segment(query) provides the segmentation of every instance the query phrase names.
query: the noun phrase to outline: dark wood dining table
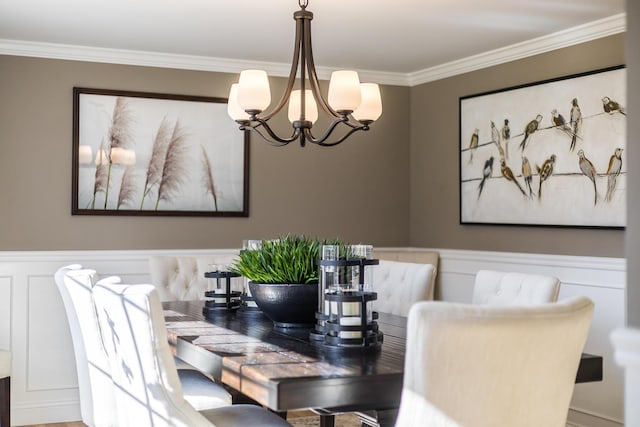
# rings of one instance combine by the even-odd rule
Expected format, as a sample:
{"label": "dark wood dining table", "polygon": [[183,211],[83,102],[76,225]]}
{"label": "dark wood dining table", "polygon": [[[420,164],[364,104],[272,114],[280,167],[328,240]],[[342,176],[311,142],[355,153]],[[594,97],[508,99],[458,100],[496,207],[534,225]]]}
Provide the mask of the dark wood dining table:
{"label": "dark wood dining table", "polygon": [[[236,312],[222,313],[206,317],[202,315],[203,301],[163,302],[169,341],[178,357],[253,400],[277,412],[314,408],[324,413],[362,411],[374,411],[381,425],[392,425],[400,402],[403,377],[406,335],[406,318],[379,312],[378,325],[384,336],[384,341],[379,351],[348,355],[325,351],[319,346],[309,342],[309,329],[275,328],[271,321],[260,315],[245,315]],[[576,379],[577,383],[602,380],[602,357],[583,353]],[[321,425],[332,426],[333,417],[322,417]]]}

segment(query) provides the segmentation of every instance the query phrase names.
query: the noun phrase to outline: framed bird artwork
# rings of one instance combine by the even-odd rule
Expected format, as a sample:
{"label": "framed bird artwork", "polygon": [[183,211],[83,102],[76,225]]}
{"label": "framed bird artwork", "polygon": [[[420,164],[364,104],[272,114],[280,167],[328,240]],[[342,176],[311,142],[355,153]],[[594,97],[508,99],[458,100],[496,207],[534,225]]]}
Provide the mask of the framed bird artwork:
{"label": "framed bird artwork", "polygon": [[625,161],[626,135],[626,69],[623,65],[459,98],[460,136],[459,156],[460,166],[460,224],[518,225],[602,228],[624,228],[626,224],[626,199],[627,165]]}

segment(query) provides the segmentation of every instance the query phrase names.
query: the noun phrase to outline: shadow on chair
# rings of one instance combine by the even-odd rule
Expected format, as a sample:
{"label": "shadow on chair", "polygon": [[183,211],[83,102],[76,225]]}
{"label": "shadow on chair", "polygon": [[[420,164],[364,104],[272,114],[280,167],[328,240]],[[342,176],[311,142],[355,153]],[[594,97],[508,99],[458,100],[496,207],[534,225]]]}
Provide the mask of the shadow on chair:
{"label": "shadow on chair", "polygon": [[272,426],[276,427],[291,426],[284,419],[256,405],[235,405],[198,412],[184,399],[175,364],[169,347],[161,303],[157,291],[153,285],[125,285],[100,281],[93,290],[104,345],[107,353],[115,386],[120,426],[192,427]]}

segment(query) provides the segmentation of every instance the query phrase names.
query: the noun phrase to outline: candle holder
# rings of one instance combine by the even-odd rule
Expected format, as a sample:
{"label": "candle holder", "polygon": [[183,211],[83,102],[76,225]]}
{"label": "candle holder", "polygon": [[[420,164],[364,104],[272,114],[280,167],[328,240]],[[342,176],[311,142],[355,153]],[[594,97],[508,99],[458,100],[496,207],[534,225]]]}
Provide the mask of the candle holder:
{"label": "candle holder", "polygon": [[329,293],[324,297],[329,302],[330,310],[329,318],[325,321],[325,332],[322,344],[326,349],[342,351],[351,350],[361,351],[366,350],[375,351],[379,349],[383,341],[382,334],[379,330],[376,320],[378,317],[377,312],[372,312],[371,321],[367,317],[367,304],[377,299],[377,294],[373,292],[357,291],[348,291],[339,293]]}
{"label": "candle holder", "polygon": [[[239,274],[227,271],[212,271],[204,273],[204,277],[208,279],[215,279],[215,289],[204,292],[206,297],[211,299],[206,300],[203,309],[203,314],[206,317],[214,316],[218,314],[233,312],[240,308],[241,302],[241,292],[231,290],[231,278],[240,277]],[[220,282],[224,280],[224,284]]]}
{"label": "candle holder", "polygon": [[329,352],[351,352],[378,351],[383,341],[383,334],[379,331],[377,322],[378,314],[371,309],[370,303],[377,299],[377,294],[372,291],[371,274],[367,274],[368,267],[379,264],[379,260],[370,258],[372,251],[368,245],[358,245],[359,249],[366,248],[364,252],[352,248],[353,258],[338,258],[338,247],[334,245],[324,245],[322,253],[322,259],[317,262],[320,269],[318,310],[316,314],[316,326],[309,336],[311,341]]}

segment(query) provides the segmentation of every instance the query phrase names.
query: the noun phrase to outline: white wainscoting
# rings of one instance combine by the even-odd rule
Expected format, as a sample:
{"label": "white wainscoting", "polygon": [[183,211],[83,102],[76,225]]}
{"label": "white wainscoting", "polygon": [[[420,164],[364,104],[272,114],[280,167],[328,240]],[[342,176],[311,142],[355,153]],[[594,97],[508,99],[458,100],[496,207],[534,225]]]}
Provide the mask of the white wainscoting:
{"label": "white wainscoting", "polygon": [[[104,251],[0,252],[0,348],[10,348],[13,353],[12,392],[12,423],[16,425],[62,422],[80,419],[79,402],[72,347],[63,307],[52,276],[59,267],[73,263],[80,263],[87,267],[94,268],[103,276],[118,275],[125,281],[136,283],[149,282],[148,259],[151,255],[172,254],[201,256],[212,254],[237,254],[237,249],[222,250]],[[623,370],[615,364],[609,338],[609,332],[624,325],[624,294],[626,279],[625,259],[621,259],[434,249],[440,253],[436,294],[437,298],[451,301],[470,302],[475,272],[481,268],[509,271],[534,272],[558,276],[562,282],[560,298],[576,295],[586,295],[594,301],[596,306],[592,328],[585,351],[604,355],[604,382],[577,385],[569,418],[569,425],[597,427],[623,426]]]}

